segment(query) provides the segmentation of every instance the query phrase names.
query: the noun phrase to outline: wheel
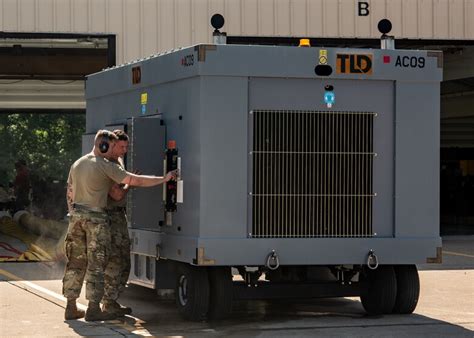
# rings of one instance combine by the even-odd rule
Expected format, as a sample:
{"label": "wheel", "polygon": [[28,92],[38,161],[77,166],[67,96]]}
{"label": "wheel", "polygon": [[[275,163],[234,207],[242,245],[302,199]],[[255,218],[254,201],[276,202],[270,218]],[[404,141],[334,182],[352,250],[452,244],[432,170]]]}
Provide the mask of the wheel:
{"label": "wheel", "polygon": [[208,270],[210,286],[210,295],[209,318],[213,320],[223,319],[229,316],[232,310],[233,289],[233,285],[231,269],[228,267],[212,267]]}
{"label": "wheel", "polygon": [[409,314],[413,312],[416,308],[419,297],[420,287],[419,276],[415,265],[398,265],[394,267],[397,283],[397,295],[393,313],[404,314]]}
{"label": "wheel", "polygon": [[361,292],[360,298],[363,306],[367,313],[373,315],[387,314],[392,312],[394,307],[397,294],[397,282],[394,269],[392,266],[380,266],[374,270],[364,267],[360,273],[360,277],[359,277]]}
{"label": "wheel", "polygon": [[180,314],[185,319],[195,321],[205,320],[209,309],[209,281],[207,269],[202,267],[197,267],[186,264],[179,264],[177,271],[177,276],[175,290],[176,303]]}

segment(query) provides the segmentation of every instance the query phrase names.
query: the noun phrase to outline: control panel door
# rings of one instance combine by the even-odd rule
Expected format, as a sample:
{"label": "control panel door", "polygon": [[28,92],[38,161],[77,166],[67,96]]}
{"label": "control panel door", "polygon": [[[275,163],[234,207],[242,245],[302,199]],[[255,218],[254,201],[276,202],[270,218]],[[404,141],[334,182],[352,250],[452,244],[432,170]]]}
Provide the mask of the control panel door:
{"label": "control panel door", "polygon": [[[127,159],[127,165],[128,171],[133,172],[137,170],[144,175],[152,175],[163,176],[164,166],[165,132],[165,126],[161,125],[161,121],[159,117],[154,116],[146,117],[133,118],[128,121],[128,130],[130,139],[129,152]],[[132,188],[128,195],[127,212],[131,228],[158,231],[160,224],[164,217],[163,194],[163,185],[145,188],[141,187]]]}

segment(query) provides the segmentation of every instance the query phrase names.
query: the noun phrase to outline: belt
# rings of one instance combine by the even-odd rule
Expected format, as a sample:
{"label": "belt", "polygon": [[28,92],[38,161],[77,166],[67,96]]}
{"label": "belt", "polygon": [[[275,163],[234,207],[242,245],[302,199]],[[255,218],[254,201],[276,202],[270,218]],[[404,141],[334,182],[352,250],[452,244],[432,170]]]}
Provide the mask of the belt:
{"label": "belt", "polygon": [[74,202],[72,206],[74,210],[79,211],[83,211],[100,213],[104,213],[105,211],[104,209],[97,207],[92,207],[79,204],[75,203]]}
{"label": "belt", "polygon": [[111,207],[106,209],[106,211],[121,211],[125,212],[126,211],[126,207],[117,206],[115,207]]}

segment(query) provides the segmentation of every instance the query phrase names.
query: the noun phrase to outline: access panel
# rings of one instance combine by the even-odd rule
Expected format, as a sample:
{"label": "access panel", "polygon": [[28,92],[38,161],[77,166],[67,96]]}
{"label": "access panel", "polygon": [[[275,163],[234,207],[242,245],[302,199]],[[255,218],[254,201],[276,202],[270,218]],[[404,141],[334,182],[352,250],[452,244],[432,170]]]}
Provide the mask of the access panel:
{"label": "access panel", "polygon": [[[163,166],[165,143],[165,126],[161,125],[161,119],[157,116],[133,118],[128,121],[128,129],[131,142],[130,143],[127,167],[132,172],[138,170],[141,174],[162,176],[164,170]],[[163,196],[163,185],[158,185],[160,186],[144,188],[139,187],[133,188],[128,195],[128,214],[131,228],[159,231],[160,222],[164,219]]]}

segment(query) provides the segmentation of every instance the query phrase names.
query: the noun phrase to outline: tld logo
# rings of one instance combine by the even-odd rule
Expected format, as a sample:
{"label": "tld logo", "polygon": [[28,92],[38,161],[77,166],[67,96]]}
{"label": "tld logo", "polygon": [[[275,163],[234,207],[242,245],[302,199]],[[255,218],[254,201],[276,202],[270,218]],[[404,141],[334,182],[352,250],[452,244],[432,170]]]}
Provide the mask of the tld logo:
{"label": "tld logo", "polygon": [[337,54],[336,65],[336,69],[338,74],[359,74],[372,75],[372,66],[373,54]]}

